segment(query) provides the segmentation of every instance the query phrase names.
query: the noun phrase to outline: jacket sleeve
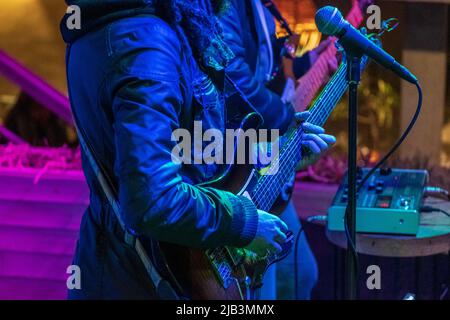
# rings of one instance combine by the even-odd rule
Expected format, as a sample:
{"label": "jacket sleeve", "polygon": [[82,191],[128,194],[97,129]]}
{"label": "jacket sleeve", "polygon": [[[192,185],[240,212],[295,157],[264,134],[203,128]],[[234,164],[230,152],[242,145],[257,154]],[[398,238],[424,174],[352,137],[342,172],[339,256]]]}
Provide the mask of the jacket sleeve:
{"label": "jacket sleeve", "polygon": [[137,29],[129,28],[126,32],[130,32],[128,43],[120,39],[111,41],[127,43],[127,47],[131,48],[127,53],[118,53],[114,61],[117,70],[121,70],[117,75],[107,78],[113,113],[116,155],[114,169],[119,188],[119,199],[124,220],[128,228],[139,235],[146,235],[162,241],[202,248],[218,247],[223,245],[241,247],[250,243],[255,236],[258,222],[257,209],[250,200],[224,191],[206,187],[200,187],[184,182],[180,173],[181,165],[173,162],[171,154],[176,143],[171,139],[173,131],[179,128],[179,115],[184,104],[184,98],[180,89],[181,48],[175,32],[166,26],[163,31],[155,29],[158,24],[150,23]]}
{"label": "jacket sleeve", "polygon": [[283,134],[292,122],[294,115],[294,110],[291,105],[284,104],[279,96],[265,87],[264,83],[259,83],[253,72],[248,64],[245,60],[245,46],[243,38],[243,29],[240,22],[239,15],[244,13],[238,11],[237,7],[238,3],[232,2],[228,10],[220,19],[224,33],[225,40],[236,56],[226,70],[229,76],[233,79],[255,108],[262,116],[264,120],[264,127],[270,129],[279,129]]}

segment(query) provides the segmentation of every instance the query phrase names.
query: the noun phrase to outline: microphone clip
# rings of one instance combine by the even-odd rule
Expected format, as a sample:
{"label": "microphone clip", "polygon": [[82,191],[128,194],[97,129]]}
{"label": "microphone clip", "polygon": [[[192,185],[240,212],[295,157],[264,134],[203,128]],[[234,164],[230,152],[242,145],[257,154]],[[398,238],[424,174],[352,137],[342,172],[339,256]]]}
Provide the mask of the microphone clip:
{"label": "microphone clip", "polygon": [[381,28],[376,32],[369,35],[369,36],[373,36],[380,37],[386,33],[392,32],[394,30],[398,27],[400,23],[398,19],[396,18],[392,18],[382,21],[381,26]]}

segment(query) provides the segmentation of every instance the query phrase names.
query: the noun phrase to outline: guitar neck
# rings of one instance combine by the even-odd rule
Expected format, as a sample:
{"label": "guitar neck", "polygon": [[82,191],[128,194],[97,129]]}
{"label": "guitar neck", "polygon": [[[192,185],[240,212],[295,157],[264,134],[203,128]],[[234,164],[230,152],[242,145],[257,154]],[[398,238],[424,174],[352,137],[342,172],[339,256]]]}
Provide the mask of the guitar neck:
{"label": "guitar neck", "polygon": [[[345,60],[340,66],[338,70],[328,85],[324,89],[315,101],[313,105],[310,110],[310,116],[307,121],[318,126],[323,126],[326,122],[330,116],[337,104],[340,100],[344,94],[348,87],[346,75],[347,69],[347,63]],[[363,70],[367,64],[368,58],[364,56],[361,62],[361,70]]]}
{"label": "guitar neck", "polygon": [[334,45],[330,45],[319,57],[310,70],[299,80],[300,84],[297,90],[296,95],[296,111],[300,112],[305,110],[313,99],[316,94],[322,86],[329,72],[328,62],[335,56],[337,51]]}
{"label": "guitar neck", "polygon": [[[332,43],[324,50],[310,69],[301,79],[300,85],[296,93],[296,110],[301,111],[305,110],[322,86],[324,81],[324,78],[328,76],[328,62],[337,55],[337,50],[334,44],[337,39],[338,38],[332,37]],[[363,15],[359,7],[358,1],[354,1],[352,8],[346,18],[353,26],[357,27],[363,22]]]}
{"label": "guitar neck", "polygon": [[[261,177],[253,192],[252,199],[261,210],[270,210],[278,197],[283,187],[292,177],[297,165],[301,159],[301,144],[303,132],[301,127],[291,131],[286,135],[287,141],[282,147],[277,158],[273,162],[267,173]],[[307,120],[308,122],[316,125],[323,126],[346,91],[348,86],[346,77],[347,67],[346,61],[343,61],[335,74],[323,90],[310,109],[311,114]],[[363,57],[361,64],[361,69],[364,69],[368,61],[367,57]]]}

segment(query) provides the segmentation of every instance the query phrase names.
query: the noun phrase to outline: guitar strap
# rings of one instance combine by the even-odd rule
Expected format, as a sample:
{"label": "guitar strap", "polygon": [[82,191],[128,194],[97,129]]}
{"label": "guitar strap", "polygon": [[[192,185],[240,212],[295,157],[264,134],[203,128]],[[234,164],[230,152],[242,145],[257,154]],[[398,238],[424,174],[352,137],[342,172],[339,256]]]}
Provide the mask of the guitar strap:
{"label": "guitar strap", "polygon": [[[264,14],[262,12],[262,5],[264,5],[274,18],[279,22],[281,27],[286,31],[289,37],[295,36],[289,25],[287,21],[283,16],[277,7],[275,3],[271,0],[256,0],[257,4],[257,8],[261,19],[266,36],[269,40],[271,35],[268,35],[267,24]],[[288,76],[281,95],[281,99],[283,103],[295,105],[295,81]],[[290,57],[290,55],[286,53],[286,48],[284,48],[281,55],[284,56]],[[272,66],[268,77],[269,81],[271,78]],[[271,60],[273,64],[273,56],[270,56]],[[272,48],[269,41],[270,51]]]}
{"label": "guitar strap", "polygon": [[[109,204],[120,226],[122,233],[124,242],[137,253],[153,285],[156,294],[159,299],[168,300],[179,300],[181,299],[168,281],[162,278],[140,240],[126,228],[120,213],[120,206],[117,197],[117,191],[107,173],[96,155],[95,150],[89,142],[83,128],[78,120],[75,112],[72,112],[77,133],[80,145],[88,161],[90,167],[94,174],[102,192]],[[68,64],[70,52],[70,45],[67,50],[66,67],[68,73]],[[69,98],[71,101],[71,96],[69,93]],[[69,84],[69,76],[67,80]]]}
{"label": "guitar strap", "polygon": [[264,35],[266,39],[267,44],[267,48],[269,55],[269,63],[267,72],[266,77],[266,81],[270,81],[272,77],[273,66],[274,62],[274,54],[273,50],[271,37],[269,33],[269,29],[267,24],[266,15],[265,15],[262,3],[260,0],[255,0],[255,4],[259,18],[259,19],[261,23]]}
{"label": "guitar strap", "polygon": [[285,29],[289,36],[293,35],[293,33],[289,26],[288,22],[287,21],[283,16],[273,1],[274,0],[261,0],[262,4],[266,7],[275,19],[280,23],[281,27]]}
{"label": "guitar strap", "polygon": [[129,232],[124,223],[120,214],[120,208],[117,197],[109,183],[109,180],[103,172],[103,171],[97,163],[93,154],[93,150],[85,139],[81,128],[76,125],[80,145],[83,150],[91,168],[103,193],[107,200],[123,232],[123,241],[131,248],[135,250],[147,272],[154,287],[158,298],[162,299],[179,300],[179,297],[171,286],[170,283],[163,279],[159,273],[148,255],[139,239],[136,236]]}

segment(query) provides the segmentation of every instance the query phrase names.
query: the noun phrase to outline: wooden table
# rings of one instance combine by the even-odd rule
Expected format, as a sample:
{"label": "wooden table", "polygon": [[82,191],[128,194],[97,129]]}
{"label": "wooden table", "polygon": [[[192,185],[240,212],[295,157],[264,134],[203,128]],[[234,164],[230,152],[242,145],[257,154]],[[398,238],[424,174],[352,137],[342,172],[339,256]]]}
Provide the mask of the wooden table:
{"label": "wooden table", "polygon": [[[450,252],[450,218],[442,213],[438,212],[422,213],[418,234],[414,237],[410,236],[400,236],[369,234],[357,234],[357,249],[359,253],[376,256],[385,257],[421,257]],[[293,200],[302,221],[308,221],[317,216],[321,216],[325,219],[312,221],[313,223],[318,224],[325,225],[326,221],[327,211],[337,190],[338,185],[325,185],[310,183],[297,183],[295,189]],[[346,238],[344,233],[326,230],[327,238],[334,244],[342,248],[346,248]],[[450,213],[450,202],[434,198],[427,198],[426,204],[434,207],[438,207]]]}

